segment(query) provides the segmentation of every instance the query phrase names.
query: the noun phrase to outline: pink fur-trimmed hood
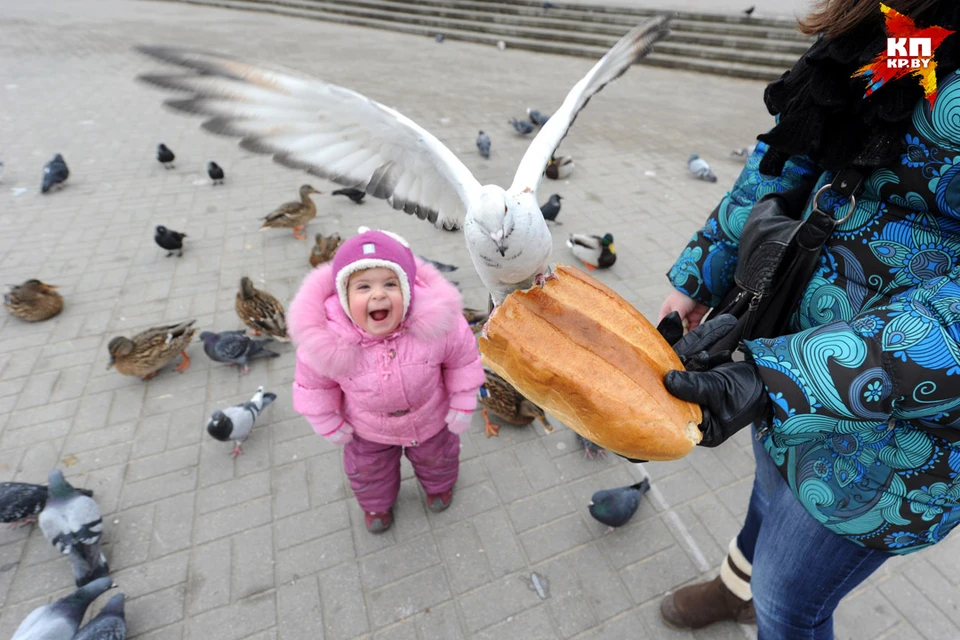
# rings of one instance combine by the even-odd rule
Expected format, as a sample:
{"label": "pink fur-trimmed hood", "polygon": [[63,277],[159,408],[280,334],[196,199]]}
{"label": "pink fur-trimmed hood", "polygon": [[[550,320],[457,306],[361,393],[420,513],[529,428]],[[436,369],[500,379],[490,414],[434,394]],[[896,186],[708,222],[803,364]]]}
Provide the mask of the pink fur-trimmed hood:
{"label": "pink fur-trimmed hood", "polygon": [[[378,340],[357,328],[344,311],[338,299],[332,262],[318,267],[306,276],[289,308],[287,316],[289,334],[297,347],[298,357],[312,369],[323,375],[336,378],[353,372],[359,361],[364,343]],[[445,279],[436,268],[417,258],[417,278],[414,284],[415,294],[406,318],[397,331],[407,331],[418,340],[428,342],[441,340],[456,327],[462,304],[462,298],[457,288]]]}

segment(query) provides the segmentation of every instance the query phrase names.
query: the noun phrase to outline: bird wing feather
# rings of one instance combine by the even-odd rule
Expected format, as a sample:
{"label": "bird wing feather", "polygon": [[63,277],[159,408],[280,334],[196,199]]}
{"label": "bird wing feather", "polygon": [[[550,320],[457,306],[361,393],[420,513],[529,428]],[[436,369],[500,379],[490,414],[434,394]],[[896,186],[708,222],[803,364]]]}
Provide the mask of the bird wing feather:
{"label": "bird wing feather", "polygon": [[190,98],[168,100],[165,104],[176,110],[209,116],[202,128],[217,134],[242,138],[242,148],[271,155],[276,162],[364,191],[437,226],[451,228],[462,224],[468,202],[480,192],[481,186],[460,160],[437,138],[400,113],[351,90],[298,73],[267,66],[249,64],[217,54],[182,48],[139,46],[137,50],[160,61],[180,67],[185,73],[173,75],[151,74],[139,76],[142,81],[167,89],[189,92]]}
{"label": "bird wing feather", "polygon": [[579,113],[586,105],[592,96],[599,92],[605,85],[619,77],[633,64],[650,53],[654,44],[669,34],[669,20],[667,16],[659,15],[646,20],[632,29],[618,41],[568,93],[561,106],[543,126],[526,151],[521,161],[509,191],[513,193],[519,193],[529,190],[536,192],[547,164],[565,136]]}

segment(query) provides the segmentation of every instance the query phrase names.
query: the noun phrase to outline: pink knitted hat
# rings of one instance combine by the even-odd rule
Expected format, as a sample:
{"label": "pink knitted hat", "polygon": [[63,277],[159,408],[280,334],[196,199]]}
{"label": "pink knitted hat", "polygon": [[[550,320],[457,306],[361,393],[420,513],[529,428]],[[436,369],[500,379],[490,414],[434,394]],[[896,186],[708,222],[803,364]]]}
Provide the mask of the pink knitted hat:
{"label": "pink knitted hat", "polygon": [[345,241],[338,249],[333,260],[333,270],[335,274],[335,282],[340,302],[346,314],[350,317],[347,289],[348,280],[352,274],[362,270],[380,267],[391,269],[396,273],[399,280],[403,299],[403,317],[405,318],[413,297],[417,268],[415,257],[406,241],[401,236],[387,231],[371,230],[365,227],[360,227],[357,235]]}

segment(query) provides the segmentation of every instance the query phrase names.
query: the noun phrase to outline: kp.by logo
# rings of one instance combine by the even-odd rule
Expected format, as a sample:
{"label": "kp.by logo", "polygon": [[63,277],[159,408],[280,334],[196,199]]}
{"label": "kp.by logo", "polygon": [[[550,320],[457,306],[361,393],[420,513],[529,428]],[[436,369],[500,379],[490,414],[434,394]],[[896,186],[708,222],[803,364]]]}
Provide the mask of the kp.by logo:
{"label": "kp.by logo", "polygon": [[866,65],[858,69],[852,76],[866,78],[869,82],[863,98],[868,97],[888,81],[897,79],[910,75],[916,76],[930,105],[934,104],[937,93],[935,52],[944,40],[955,32],[944,28],[935,26],[919,29],[912,19],[881,3],[880,9],[885,18],[885,27],[888,35],[886,49]]}

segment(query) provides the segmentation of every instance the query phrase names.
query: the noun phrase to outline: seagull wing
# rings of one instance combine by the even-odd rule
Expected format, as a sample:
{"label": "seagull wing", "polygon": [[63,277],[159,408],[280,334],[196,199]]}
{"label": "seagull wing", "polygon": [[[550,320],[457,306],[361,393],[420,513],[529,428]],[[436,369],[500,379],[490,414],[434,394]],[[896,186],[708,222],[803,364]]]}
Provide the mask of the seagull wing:
{"label": "seagull wing", "polygon": [[460,227],[469,201],[481,191],[480,185],[463,163],[437,138],[400,113],[351,90],[289,70],[249,64],[222,55],[184,48],[140,46],[137,51],[182,69],[176,74],[144,74],[139,79],[152,85],[189,94],[187,98],[166,100],[165,104],[175,110],[208,116],[202,128],[217,134],[241,138],[241,148],[270,155],[281,165],[298,169],[387,200],[391,206],[448,229]]}
{"label": "seagull wing", "polygon": [[636,26],[620,39],[569,92],[561,106],[548,120],[531,143],[521,161],[509,192],[518,193],[528,190],[536,191],[548,162],[566,135],[581,109],[585,107],[592,96],[600,91],[605,85],[619,77],[634,63],[648,54],[655,43],[669,34],[668,26],[669,17],[660,15],[653,17]]}

